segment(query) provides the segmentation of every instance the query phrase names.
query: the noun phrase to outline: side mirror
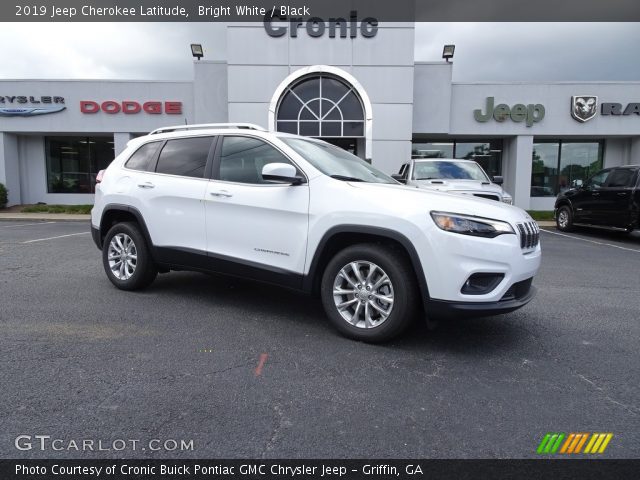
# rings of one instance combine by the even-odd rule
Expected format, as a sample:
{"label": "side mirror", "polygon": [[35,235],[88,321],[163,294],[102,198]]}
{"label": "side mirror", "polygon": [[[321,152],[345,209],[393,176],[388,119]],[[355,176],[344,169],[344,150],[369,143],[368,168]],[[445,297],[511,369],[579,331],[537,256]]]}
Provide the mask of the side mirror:
{"label": "side mirror", "polygon": [[396,174],[392,174],[391,177],[401,183],[407,184],[406,183],[406,179],[402,176],[404,175]]}
{"label": "side mirror", "polygon": [[271,163],[264,166],[262,170],[262,176],[264,180],[266,180],[281,183],[287,183],[293,185],[299,185],[305,182],[302,177],[296,175],[298,170],[292,165],[284,163]]}
{"label": "side mirror", "polygon": [[502,185],[504,182],[504,180],[502,176],[493,176],[491,181],[497,185]]}
{"label": "side mirror", "polygon": [[583,180],[579,179],[577,179],[572,181],[572,186],[574,187],[581,188],[583,185]]}

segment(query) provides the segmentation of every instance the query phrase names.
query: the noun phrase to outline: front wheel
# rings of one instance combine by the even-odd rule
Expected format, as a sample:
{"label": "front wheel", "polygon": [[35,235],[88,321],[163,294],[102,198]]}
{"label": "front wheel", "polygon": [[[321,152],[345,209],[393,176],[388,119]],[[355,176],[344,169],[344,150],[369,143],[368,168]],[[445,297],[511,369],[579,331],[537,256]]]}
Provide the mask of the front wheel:
{"label": "front wheel", "polygon": [[557,227],[560,231],[567,232],[573,230],[573,215],[569,206],[565,205],[560,207],[557,214],[556,223]]}
{"label": "front wheel", "polygon": [[157,269],[150,254],[149,248],[137,224],[129,222],[115,224],[108,232],[103,243],[103,265],[108,278],[117,288],[124,290],[135,290],[144,288],[151,284],[157,275]]}
{"label": "front wheel", "polygon": [[412,321],[418,300],[415,276],[412,268],[406,256],[390,247],[374,244],[361,244],[348,247],[336,254],[326,267],[321,282],[321,296],[324,309],[331,322],[341,333],[350,338],[368,342],[381,342],[390,340],[404,331]]}

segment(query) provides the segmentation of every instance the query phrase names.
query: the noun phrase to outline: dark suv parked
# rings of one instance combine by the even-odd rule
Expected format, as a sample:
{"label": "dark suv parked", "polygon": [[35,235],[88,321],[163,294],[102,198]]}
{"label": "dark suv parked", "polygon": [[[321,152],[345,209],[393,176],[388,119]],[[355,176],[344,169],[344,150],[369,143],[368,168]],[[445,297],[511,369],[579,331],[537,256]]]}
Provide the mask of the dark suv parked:
{"label": "dark suv parked", "polygon": [[601,170],[583,184],[579,179],[573,188],[559,195],[555,204],[555,215],[557,228],[562,231],[569,231],[576,225],[604,228],[629,232],[640,227],[640,165],[628,165]]}

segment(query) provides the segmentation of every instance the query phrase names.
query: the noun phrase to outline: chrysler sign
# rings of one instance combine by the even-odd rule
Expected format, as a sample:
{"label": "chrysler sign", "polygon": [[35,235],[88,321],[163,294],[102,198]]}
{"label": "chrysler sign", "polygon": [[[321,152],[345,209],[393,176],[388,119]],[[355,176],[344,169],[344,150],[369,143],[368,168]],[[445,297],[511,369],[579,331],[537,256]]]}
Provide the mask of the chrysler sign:
{"label": "chrysler sign", "polygon": [[65,110],[64,102],[64,97],[58,96],[45,96],[10,95],[6,96],[0,96],[0,117],[27,117],[55,113]]}

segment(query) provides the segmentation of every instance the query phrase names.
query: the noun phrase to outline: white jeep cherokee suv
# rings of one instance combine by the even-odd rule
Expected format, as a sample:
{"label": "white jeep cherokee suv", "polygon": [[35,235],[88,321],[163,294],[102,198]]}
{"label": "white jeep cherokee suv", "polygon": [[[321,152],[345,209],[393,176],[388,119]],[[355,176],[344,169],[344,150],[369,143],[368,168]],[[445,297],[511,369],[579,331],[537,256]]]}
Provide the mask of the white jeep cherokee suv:
{"label": "white jeep cherokee suv", "polygon": [[403,186],[358,157],[320,140],[266,131],[250,124],[214,124],[164,128],[130,141],[126,149],[99,175],[91,221],[93,239],[101,251],[107,278],[119,289],[132,290],[148,287],[160,271],[187,270],[224,273],[277,284],[320,296],[325,310],[333,325],[346,336],[371,342],[388,340],[402,332],[419,309],[432,318],[448,314],[484,316],[514,311],[532,300],[535,291],[531,284],[541,262],[538,225],[522,210],[502,203]]}

